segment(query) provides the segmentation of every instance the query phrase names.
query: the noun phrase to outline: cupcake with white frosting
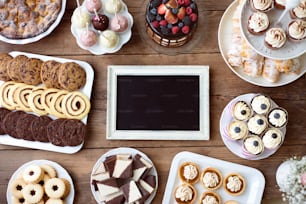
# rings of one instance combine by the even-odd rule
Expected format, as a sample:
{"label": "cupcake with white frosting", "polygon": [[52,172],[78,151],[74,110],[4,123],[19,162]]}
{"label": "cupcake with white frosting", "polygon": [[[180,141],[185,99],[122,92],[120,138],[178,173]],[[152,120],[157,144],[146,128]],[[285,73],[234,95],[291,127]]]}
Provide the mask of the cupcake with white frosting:
{"label": "cupcake with white frosting", "polygon": [[250,33],[254,35],[260,35],[264,33],[268,28],[270,24],[269,19],[267,14],[262,12],[256,11],[258,12],[254,12],[250,17],[249,16],[247,28]]}
{"label": "cupcake with white frosting", "polygon": [[206,191],[208,192],[204,192],[201,196],[200,201],[199,199],[199,204],[221,204],[222,202],[221,197],[216,192],[210,191]]}
{"label": "cupcake with white frosting", "polygon": [[244,101],[239,101],[235,103],[232,108],[232,114],[235,119],[241,121],[245,121],[249,119],[252,115],[252,110],[248,104]]}
{"label": "cupcake with white frosting", "polygon": [[306,20],[306,1],[300,1],[299,5],[296,7],[290,10],[290,14],[291,18],[295,19],[297,18],[302,20]]}
{"label": "cupcake with white frosting", "polygon": [[251,106],[255,113],[256,112],[258,114],[267,114],[269,111],[271,107],[271,101],[269,97],[262,95],[256,95],[258,96],[253,97],[251,101]]}
{"label": "cupcake with white frosting", "polygon": [[288,115],[287,111],[284,108],[278,107],[271,110],[268,115],[268,121],[271,126],[276,128],[280,128],[285,126],[287,124],[288,120]]}
{"label": "cupcake with white frosting", "polygon": [[289,23],[287,31],[288,38],[292,41],[296,42],[300,42],[302,40],[306,39],[306,21],[300,20],[297,19]]}
{"label": "cupcake with white frosting", "polygon": [[274,0],[274,7],[278,9],[282,9],[282,10],[286,8],[286,0]]}
{"label": "cupcake with white frosting", "polygon": [[287,40],[285,31],[281,28],[279,28],[273,27],[275,28],[270,28],[266,33],[264,41],[266,46],[271,49],[275,49],[275,50],[280,48],[284,46]]}
{"label": "cupcake with white frosting", "polygon": [[261,135],[265,130],[268,126],[268,122],[265,116],[261,115],[255,115],[251,118],[250,118],[247,124],[248,130],[252,133],[256,135]]}
{"label": "cupcake with white frosting", "polygon": [[248,128],[246,123],[242,121],[234,120],[232,121],[231,121],[228,127],[227,131],[224,135],[228,138],[232,140],[237,140],[242,139],[247,136],[248,132]]}
{"label": "cupcake with white frosting", "polygon": [[246,182],[245,180],[240,174],[236,173],[232,173],[228,175],[227,175],[224,180],[223,184],[225,191],[229,194],[233,196],[237,196],[242,194],[244,191],[246,186]]}
{"label": "cupcake with white frosting", "polygon": [[195,188],[191,185],[187,183],[183,183],[175,189],[174,194],[175,201],[179,204],[191,204],[195,201],[197,196],[197,192]]}
{"label": "cupcake with white frosting", "polygon": [[264,150],[264,145],[261,138],[255,135],[250,135],[244,140],[242,150],[243,150],[242,153],[246,156],[251,158],[257,155],[260,155]]}
{"label": "cupcake with white frosting", "polygon": [[252,9],[255,11],[267,12],[268,11],[272,9],[274,5],[273,4],[273,0],[250,0],[250,4]]}
{"label": "cupcake with white frosting", "polygon": [[196,183],[199,180],[200,176],[200,170],[199,165],[193,162],[185,162],[180,165],[178,175],[179,173],[179,178],[184,182],[186,182],[192,184]]}
{"label": "cupcake with white frosting", "polygon": [[205,189],[210,190],[215,190],[219,188],[222,184],[222,176],[221,172],[217,169],[216,168],[208,167],[202,172],[201,177],[201,183],[204,187]]}
{"label": "cupcake with white frosting", "polygon": [[268,129],[264,134],[262,138],[263,143],[265,147],[265,148],[269,149],[273,149],[278,148],[281,144],[283,140],[283,134],[280,130],[275,128],[270,128],[272,129]]}

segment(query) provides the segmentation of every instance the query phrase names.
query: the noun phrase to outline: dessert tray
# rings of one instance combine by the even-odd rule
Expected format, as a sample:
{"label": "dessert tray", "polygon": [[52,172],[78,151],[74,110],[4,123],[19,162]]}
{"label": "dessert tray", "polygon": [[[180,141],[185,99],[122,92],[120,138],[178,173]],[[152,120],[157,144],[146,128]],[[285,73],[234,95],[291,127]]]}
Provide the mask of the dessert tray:
{"label": "dessert tray", "polygon": [[[95,55],[101,55],[109,53],[114,53],[120,50],[124,44],[126,44],[130,39],[132,35],[132,28],[134,20],[133,21],[133,16],[129,13],[127,5],[122,1],[120,0],[122,4],[122,8],[120,12],[118,14],[125,16],[128,20],[128,28],[123,32],[115,32],[117,33],[119,37],[119,41],[114,48],[105,48],[100,46],[99,43],[99,39],[96,44],[90,47],[83,46],[80,42],[80,37],[82,32],[86,31],[87,28],[78,28],[74,26],[71,23],[71,31],[76,40],[77,43],[79,47],[90,52]],[[102,7],[99,12],[98,10],[97,12],[105,15],[109,18],[109,22],[111,19],[116,18],[116,15],[112,14],[109,13],[105,11],[105,4],[106,0],[102,0]],[[94,29],[92,23],[90,23],[89,26],[90,29],[94,30],[94,32],[98,33],[98,31]],[[85,1],[84,0],[80,8],[86,10],[85,4]],[[95,15],[96,14],[90,14],[90,19],[92,19]]]}
{"label": "dessert tray", "polygon": [[266,80],[262,77],[254,77],[246,75],[241,68],[231,66],[228,61],[228,57],[227,54],[230,49],[232,45],[231,39],[232,35],[232,31],[233,23],[232,19],[235,11],[239,4],[238,0],[234,0],[226,10],[223,15],[220,22],[218,32],[218,42],[220,51],[224,60],[227,65],[237,76],[246,81],[252,84],[265,87],[277,87],[281,86],[286,85],[295,81],[306,73],[306,54],[299,57],[301,65],[300,72],[299,74],[281,74],[280,79],[276,82],[272,83]]}
{"label": "dessert tray", "polygon": [[[82,147],[83,143],[77,146],[66,146],[62,147],[60,146],[56,146],[50,143],[47,143],[35,141],[29,141],[21,139],[16,139],[8,135],[1,135],[0,138],[0,144],[16,146],[37,149],[50,151],[70,154],[78,152]],[[82,67],[83,67],[86,73],[86,83],[84,87],[79,90],[84,94],[90,99],[91,95],[94,77],[94,72],[91,66],[87,62],[69,59],[41,55],[29,53],[16,51],[14,51],[9,53],[10,55],[14,57],[20,55],[24,55],[30,58],[37,58],[43,60],[41,61],[54,60],[62,63],[67,62],[74,62],[78,64]],[[82,119],[83,124],[87,124],[87,121],[88,115]],[[55,119],[56,118],[52,115],[48,115],[53,119]],[[0,81],[0,86],[3,82],[4,81]],[[30,114],[34,114],[36,113],[32,113]]]}
{"label": "dessert tray", "polygon": [[[223,111],[220,120],[220,125],[219,123],[221,137],[224,143],[229,150],[236,155],[242,158],[250,160],[258,160],[266,158],[272,155],[278,150],[280,146],[277,148],[273,149],[269,149],[265,148],[264,151],[260,154],[250,158],[246,157],[243,153],[243,148],[242,150],[243,142],[240,140],[236,141],[228,139],[225,135],[225,131],[227,128],[230,122],[234,119],[231,112],[231,108],[234,103],[240,101],[244,101],[249,104],[250,104],[251,99],[258,94],[252,93],[248,94],[246,94],[238,96],[230,101],[226,106]],[[278,129],[283,133],[283,137],[282,141],[284,141],[286,132],[286,126],[283,127]],[[271,109],[272,109],[279,106],[271,99],[270,98],[271,105]]]}
{"label": "dessert tray", "polygon": [[[162,202],[164,204],[175,203],[174,194],[175,189],[181,182],[178,176],[178,171],[179,167],[182,163],[187,161],[197,163],[199,166],[201,171],[208,167],[210,167],[218,169],[224,177],[227,174],[236,172],[245,178],[246,183],[246,187],[244,192],[240,195],[235,197],[228,195],[222,187],[214,191],[219,194],[221,198],[223,203],[228,200],[235,200],[241,203],[256,204],[260,204],[261,202],[265,184],[265,179],[263,175],[259,170],[246,166],[217,159],[194,153],[185,151],[179,153],[173,158],[164,195]],[[199,203],[198,202],[200,195],[206,191],[204,187],[200,184],[200,180],[193,186],[196,188],[198,196],[195,203]]]}
{"label": "dessert tray", "polygon": [[132,148],[125,147],[121,147],[119,148],[111,149],[100,157],[95,164],[92,171],[90,181],[91,190],[94,197],[97,203],[102,203],[100,202],[99,201],[99,191],[95,191],[95,189],[91,182],[95,173],[99,167],[105,160],[107,157],[120,154],[124,155],[129,154],[133,157],[137,154],[138,154],[142,157],[148,162],[152,165],[152,167],[150,171],[149,171],[147,175],[151,175],[155,176],[156,180],[156,186],[152,194],[146,199],[145,204],[150,204],[153,200],[156,194],[158,187],[158,174],[156,169],[153,163],[147,155],[140,151],[136,149]]}
{"label": "dessert tray", "polygon": [[8,204],[13,204],[12,199],[11,201],[12,195],[10,191],[9,192],[9,187],[15,179],[17,179],[23,171],[24,170],[29,166],[32,165],[42,165],[46,164],[51,166],[56,170],[57,174],[57,178],[63,178],[68,180],[70,184],[70,192],[64,201],[68,204],[73,204],[75,193],[73,181],[71,177],[67,171],[59,164],[55,162],[48,160],[34,160],[26,163],[19,167],[13,174],[10,179],[8,183],[8,186],[6,196]]}
{"label": "dessert tray", "polygon": [[12,44],[27,44],[39,41],[41,39],[49,35],[59,24],[65,12],[66,6],[66,0],[62,0],[61,10],[60,11],[56,19],[46,31],[34,37],[29,38],[25,39],[10,39],[5,37],[1,35],[0,36],[0,41],[1,41]]}
{"label": "dessert tray", "polygon": [[[292,42],[287,38],[285,45],[281,48],[275,50],[265,47],[264,42],[265,34],[261,35],[253,35],[248,31],[247,26],[249,17],[253,12],[251,9],[250,1],[246,0],[242,8],[241,17],[241,27],[242,33],[245,38],[254,50],[258,53],[266,57],[283,60],[288,59],[294,58],[306,53],[306,40],[302,40],[298,43]],[[266,12],[270,20],[270,24],[269,28],[276,27],[280,27],[275,24],[281,15],[284,10],[273,8],[270,11]],[[282,26],[281,27],[286,31],[289,24],[292,20],[289,12],[287,12],[281,22]]]}

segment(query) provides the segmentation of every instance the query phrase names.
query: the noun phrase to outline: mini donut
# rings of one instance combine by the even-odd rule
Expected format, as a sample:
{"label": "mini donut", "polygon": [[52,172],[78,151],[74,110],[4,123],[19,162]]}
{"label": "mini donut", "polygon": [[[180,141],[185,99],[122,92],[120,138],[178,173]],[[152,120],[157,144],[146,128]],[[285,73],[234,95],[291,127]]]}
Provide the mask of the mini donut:
{"label": "mini donut", "polygon": [[91,106],[90,101],[86,95],[80,92],[76,91],[75,92],[71,92],[64,97],[63,102],[62,109],[63,107],[63,112],[66,116],[68,118],[73,119],[77,119],[81,120],[82,119],[87,115],[90,110]]}
{"label": "mini donut", "polygon": [[26,184],[22,178],[17,179],[13,180],[13,181],[9,187],[9,190],[13,196],[19,199],[19,198],[23,198],[23,190]]}
{"label": "mini donut", "polygon": [[11,201],[12,204],[27,204],[27,203],[23,197],[19,198],[12,196]]}
{"label": "mini donut", "polygon": [[34,164],[32,165],[31,165],[25,168],[25,170],[23,172],[22,176],[25,182],[30,183],[36,183],[40,181],[43,177],[44,176],[44,172],[40,166]]}
{"label": "mini donut", "polygon": [[31,93],[34,87],[35,86],[29,85],[22,84],[24,85],[20,86],[19,86],[13,94],[14,101],[16,101],[17,105],[18,108],[19,106],[21,110],[29,112],[32,111],[31,107],[30,107],[28,102],[29,96]]}
{"label": "mini donut", "polygon": [[49,113],[51,113],[51,102],[53,98],[60,90],[52,88],[48,88],[50,89],[46,89],[41,95],[41,103],[45,110]]}
{"label": "mini donut", "polygon": [[55,169],[53,169],[55,168],[47,164],[43,164],[42,166],[41,164],[41,167],[44,171],[44,173],[49,175],[50,178],[55,178],[57,175],[57,173]]}
{"label": "mini donut", "polygon": [[32,89],[32,91],[28,97],[28,102],[29,106],[33,112],[34,112],[40,115],[47,115],[48,113],[45,109],[43,105],[42,104],[41,97],[42,93],[47,89],[44,87],[36,87]]}
{"label": "mini donut", "polygon": [[70,92],[63,90],[61,90],[53,96],[50,105],[50,114],[51,114],[59,118],[64,118],[65,116],[65,115],[62,110],[62,108],[63,102],[62,104],[63,98]]}
{"label": "mini donut", "polygon": [[44,192],[43,187],[39,184],[27,184],[24,189],[23,191],[23,195],[26,202],[31,203],[36,203],[40,202],[43,198]]}
{"label": "mini donut", "polygon": [[63,197],[65,197],[64,196],[66,192],[66,187],[65,183],[62,179],[58,178],[52,178],[48,180],[45,185],[45,191],[48,197],[58,199]]}
{"label": "mini donut", "polygon": [[49,199],[44,203],[47,204],[64,204],[64,201],[60,199],[55,199],[51,198]]}
{"label": "mini donut", "polygon": [[10,94],[8,94],[12,88],[16,83],[16,82],[9,81],[4,83],[0,86],[0,104],[1,106],[6,108],[10,110],[14,110],[15,108],[15,107],[9,99],[8,96]]}

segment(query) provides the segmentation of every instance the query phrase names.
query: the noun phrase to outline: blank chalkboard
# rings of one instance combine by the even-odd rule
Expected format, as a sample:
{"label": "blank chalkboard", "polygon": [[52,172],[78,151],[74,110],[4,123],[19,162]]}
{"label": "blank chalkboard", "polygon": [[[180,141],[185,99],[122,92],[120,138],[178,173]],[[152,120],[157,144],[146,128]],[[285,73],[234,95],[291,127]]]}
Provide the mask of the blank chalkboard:
{"label": "blank chalkboard", "polygon": [[199,76],[195,75],[138,75],[134,76],[128,75],[119,75],[117,78],[117,91],[116,96],[117,100],[116,109],[116,130],[161,130],[165,131],[169,130],[184,131],[198,131],[200,128],[200,102],[199,98],[200,88],[199,84],[200,82]]}

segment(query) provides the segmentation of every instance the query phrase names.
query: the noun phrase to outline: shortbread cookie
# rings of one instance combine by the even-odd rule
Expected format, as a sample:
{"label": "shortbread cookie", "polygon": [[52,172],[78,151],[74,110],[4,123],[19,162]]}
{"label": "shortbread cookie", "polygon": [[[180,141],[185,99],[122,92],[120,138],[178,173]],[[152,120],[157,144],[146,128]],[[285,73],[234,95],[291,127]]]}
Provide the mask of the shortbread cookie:
{"label": "shortbread cookie", "polygon": [[33,120],[30,130],[31,128],[31,130],[34,140],[42,142],[49,142],[49,140],[47,134],[47,127],[50,122],[52,122],[52,119],[50,117],[46,116],[39,116],[41,117],[37,117]]}
{"label": "shortbread cookie", "polygon": [[60,86],[58,82],[58,71],[61,65],[61,63],[54,60],[50,60],[44,62],[41,67],[41,79],[43,84],[48,88],[60,88]]}
{"label": "shortbread cookie", "polygon": [[33,184],[31,183],[26,185],[23,191],[23,195],[26,202],[31,203],[39,203],[43,198],[44,192],[43,187],[39,184]]}
{"label": "shortbread cookie", "polygon": [[21,66],[20,71],[20,77],[22,81],[26,84],[33,85],[37,85],[41,83],[41,79],[40,74],[41,70],[41,66],[43,62],[42,60],[34,58],[30,58]]}
{"label": "shortbread cookie", "polygon": [[47,111],[45,112],[51,113],[51,102],[53,98],[60,90],[52,88],[48,88],[50,89],[46,89],[41,95],[41,103],[44,108]]}
{"label": "shortbread cookie", "polygon": [[49,113],[59,118],[65,118],[65,114],[63,112],[62,106],[64,105],[63,103],[63,99],[69,92],[64,90],[60,90],[62,91],[57,92],[52,98],[50,105],[50,111]]}
{"label": "shortbread cookie", "polygon": [[19,85],[19,87],[14,91],[13,96],[14,100],[19,108],[21,110],[29,112],[32,111],[32,110],[28,102],[29,96],[31,94],[34,87],[35,86],[29,85],[21,84],[23,85]]}
{"label": "shortbread cookie", "polygon": [[63,100],[63,106],[62,104],[63,109],[63,113],[65,114],[67,118],[76,119],[82,119],[89,113],[91,106],[89,98],[84,94],[80,92],[76,91],[74,92],[72,92],[66,95]]}
{"label": "shortbread cookie", "polygon": [[42,93],[47,89],[44,87],[36,87],[34,88],[33,88],[31,93],[30,94],[28,98],[28,102],[29,106],[33,112],[34,112],[40,115],[45,115],[49,113],[47,112],[42,104],[42,98],[41,100]]}
{"label": "shortbread cookie", "polygon": [[67,179],[63,178],[60,179],[64,182],[65,186],[65,192],[62,198],[66,198],[69,194],[71,189],[70,183]]}
{"label": "shortbread cookie", "polygon": [[19,138],[18,137],[16,130],[16,125],[18,120],[22,115],[26,114],[25,112],[21,111],[14,111],[16,112],[11,112],[7,114],[4,118],[2,123],[1,124],[2,129],[9,135],[15,138]]}
{"label": "shortbread cookie", "polygon": [[37,117],[37,116],[30,114],[23,114],[18,120],[16,124],[16,132],[18,136],[18,138],[30,141],[34,141],[34,139],[31,128],[32,124],[32,123]]}
{"label": "shortbread cookie", "polygon": [[28,165],[30,166],[26,167],[22,174],[22,178],[23,178],[25,182],[30,183],[38,183],[44,176],[44,172],[42,168],[39,166],[34,164],[32,165]]}
{"label": "shortbread cookie", "polygon": [[6,53],[2,53],[1,55],[0,53],[0,80],[5,81],[9,81],[10,79],[10,78],[7,72],[7,65],[9,61],[13,59],[13,57]]}
{"label": "shortbread cookie", "polygon": [[12,88],[16,83],[12,81],[10,81],[3,83],[0,87],[0,105],[3,107],[7,108],[9,110],[14,110],[15,108],[15,107],[11,102],[8,97],[9,94],[8,94]]}
{"label": "shortbread cookie", "polygon": [[67,119],[61,123],[59,128],[59,132],[62,137],[62,141],[63,141],[65,145],[70,146],[75,146],[79,145],[83,142],[86,135],[86,127],[84,123],[82,121],[74,119]]}
{"label": "shortbread cookie", "polygon": [[[3,121],[3,120],[7,114],[11,112],[12,111],[10,111],[7,109],[0,107],[0,123],[1,124],[2,123]],[[3,127],[0,125],[0,135],[3,135],[7,133],[1,128]]]}
{"label": "shortbread cookie", "polygon": [[62,136],[59,131],[59,128],[62,122],[63,122],[67,119],[57,119],[49,123],[49,125],[47,127],[47,132],[48,140],[53,144],[57,146],[65,146],[65,145],[62,139]]}
{"label": "shortbread cookie", "polygon": [[23,190],[26,184],[22,178],[17,178],[19,179],[12,180],[14,181],[10,184],[9,189],[12,195],[17,198],[23,198]]}
{"label": "shortbread cookie", "polygon": [[62,88],[69,91],[74,91],[79,89],[85,85],[86,81],[86,73],[84,69],[78,64],[73,62],[67,62],[62,64],[59,70],[58,76],[58,80]]}
{"label": "shortbread cookie", "polygon": [[12,196],[11,199],[12,204],[26,204],[26,202],[24,198],[22,197],[23,198],[19,198]]}
{"label": "shortbread cookie", "polygon": [[49,180],[48,180],[46,184],[45,185],[45,193],[51,198],[59,199],[60,198],[64,197],[66,191],[66,187],[65,183],[62,179],[58,178],[53,178]]}
{"label": "shortbread cookie", "polygon": [[38,180],[38,184],[40,184],[44,189],[45,187],[45,185],[48,180],[52,178],[49,176],[49,175],[45,173],[43,178],[39,181]]}
{"label": "shortbread cookie", "polygon": [[9,75],[10,79],[16,82],[22,82],[22,80],[20,74],[20,70],[23,65],[28,59],[28,57],[24,55],[19,55],[15,57],[10,61],[8,62],[7,67],[7,74]]}
{"label": "shortbread cookie", "polygon": [[43,164],[42,166],[41,164],[41,167],[44,171],[46,175],[47,173],[50,177],[51,178],[55,178],[57,175],[57,173],[53,166],[47,164]]}
{"label": "shortbread cookie", "polygon": [[47,204],[64,204],[64,201],[60,199],[55,199],[51,198],[49,199],[44,203]]}

